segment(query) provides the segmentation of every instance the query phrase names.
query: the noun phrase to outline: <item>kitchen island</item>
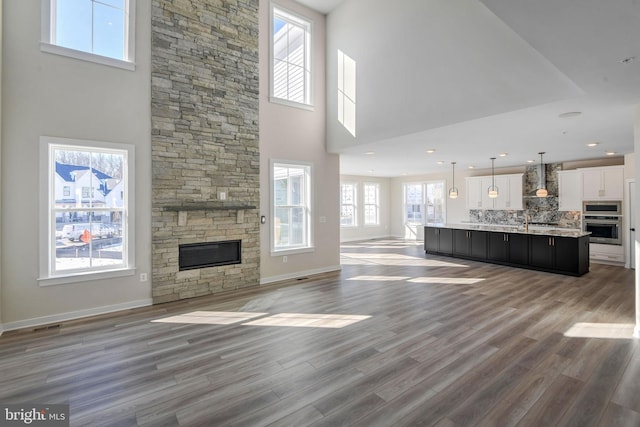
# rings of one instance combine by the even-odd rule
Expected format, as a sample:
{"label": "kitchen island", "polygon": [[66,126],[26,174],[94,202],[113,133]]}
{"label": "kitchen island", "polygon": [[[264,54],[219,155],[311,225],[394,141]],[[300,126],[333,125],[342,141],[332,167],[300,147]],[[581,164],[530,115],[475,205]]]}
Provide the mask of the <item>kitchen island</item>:
{"label": "kitchen island", "polygon": [[444,224],[424,226],[424,248],[426,253],[456,257],[568,275],[581,276],[589,271],[589,233],[580,230],[552,229],[527,229],[520,227],[468,224]]}

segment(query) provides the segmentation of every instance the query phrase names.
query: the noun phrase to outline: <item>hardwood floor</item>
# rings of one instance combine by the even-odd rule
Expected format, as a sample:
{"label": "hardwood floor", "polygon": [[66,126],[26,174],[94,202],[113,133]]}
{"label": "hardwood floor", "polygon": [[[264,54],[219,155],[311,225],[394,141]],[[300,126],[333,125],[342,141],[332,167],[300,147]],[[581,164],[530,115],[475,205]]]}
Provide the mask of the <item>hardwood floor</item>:
{"label": "hardwood floor", "polygon": [[250,426],[390,426],[394,425],[469,426],[640,426],[640,341],[631,338],[634,319],[634,270],[593,264],[589,273],[579,278],[434,256],[425,256],[420,243],[391,240],[347,244],[342,247],[343,271],[229,295],[218,295],[111,314],[32,331],[9,332],[0,337],[0,403],[70,403],[71,426],[210,426],[227,425]]}

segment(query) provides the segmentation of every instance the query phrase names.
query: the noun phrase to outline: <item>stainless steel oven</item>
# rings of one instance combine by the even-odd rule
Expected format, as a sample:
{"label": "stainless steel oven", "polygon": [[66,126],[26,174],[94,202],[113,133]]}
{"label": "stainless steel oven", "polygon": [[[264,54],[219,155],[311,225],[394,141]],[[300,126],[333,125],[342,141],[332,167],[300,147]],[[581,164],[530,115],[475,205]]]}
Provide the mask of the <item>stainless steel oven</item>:
{"label": "stainless steel oven", "polygon": [[622,201],[583,201],[583,215],[605,215],[618,216],[622,215]]}
{"label": "stainless steel oven", "polygon": [[590,238],[590,242],[597,243],[620,245],[622,244],[622,237],[620,232],[621,228],[621,216],[593,215],[583,215],[583,225],[584,231],[591,233]]}

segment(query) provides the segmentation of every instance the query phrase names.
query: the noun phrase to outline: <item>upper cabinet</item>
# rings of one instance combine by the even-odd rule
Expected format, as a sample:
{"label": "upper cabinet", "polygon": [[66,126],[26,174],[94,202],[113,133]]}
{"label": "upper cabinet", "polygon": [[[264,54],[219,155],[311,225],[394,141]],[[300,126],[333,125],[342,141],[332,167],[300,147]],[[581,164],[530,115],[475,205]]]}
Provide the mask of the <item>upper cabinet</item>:
{"label": "upper cabinet", "polygon": [[622,200],[624,191],[624,166],[607,166],[609,167],[589,168],[581,169],[583,176],[583,193],[582,191],[583,200]]}
{"label": "upper cabinet", "polygon": [[558,171],[558,209],[561,211],[582,211],[582,204],[583,172],[580,170],[570,170],[568,171]]}
{"label": "upper cabinet", "polygon": [[494,199],[488,197],[488,189],[492,184],[492,176],[471,177],[466,178],[467,192],[467,209],[474,209],[520,210],[523,210],[523,174],[510,174],[508,175],[499,175],[495,176],[495,184],[498,188],[499,192],[498,197]]}
{"label": "upper cabinet", "polygon": [[496,185],[498,188],[499,194],[494,203],[494,208],[501,210],[523,210],[523,174],[511,174],[509,175],[502,175],[496,176]]}

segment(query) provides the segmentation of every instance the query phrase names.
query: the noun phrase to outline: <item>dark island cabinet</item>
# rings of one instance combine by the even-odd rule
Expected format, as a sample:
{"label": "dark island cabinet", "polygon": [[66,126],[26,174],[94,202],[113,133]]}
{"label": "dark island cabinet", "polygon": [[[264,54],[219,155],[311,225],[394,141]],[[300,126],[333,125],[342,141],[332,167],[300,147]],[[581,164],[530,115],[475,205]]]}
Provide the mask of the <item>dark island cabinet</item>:
{"label": "dark island cabinet", "polygon": [[489,235],[488,254],[487,258],[492,261],[501,262],[509,262],[509,241],[510,233],[492,232]]}
{"label": "dark island cabinet", "polygon": [[513,264],[522,265],[527,265],[529,262],[529,237],[527,234],[513,233],[509,233],[509,262]]}
{"label": "dark island cabinet", "polygon": [[446,255],[453,255],[453,231],[452,229],[436,227],[424,227],[424,246],[426,252],[434,253],[438,253]]}
{"label": "dark island cabinet", "polygon": [[425,252],[435,254],[446,255],[526,268],[579,276],[589,272],[589,236],[569,237],[528,233],[511,233],[426,226],[424,232],[425,239],[424,244]]}
{"label": "dark island cabinet", "polygon": [[467,257],[482,259],[486,258],[487,254],[487,237],[488,233],[484,231],[477,231],[453,229],[453,255]]}

